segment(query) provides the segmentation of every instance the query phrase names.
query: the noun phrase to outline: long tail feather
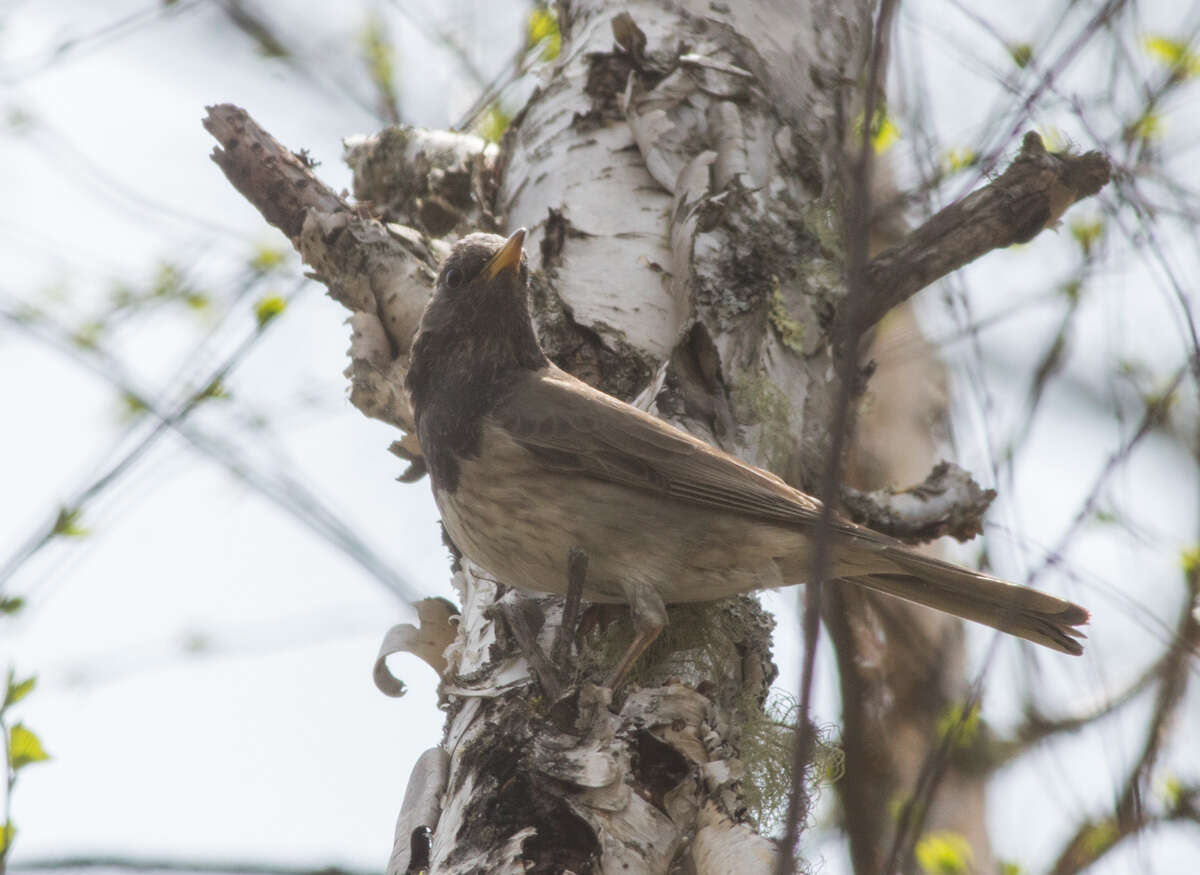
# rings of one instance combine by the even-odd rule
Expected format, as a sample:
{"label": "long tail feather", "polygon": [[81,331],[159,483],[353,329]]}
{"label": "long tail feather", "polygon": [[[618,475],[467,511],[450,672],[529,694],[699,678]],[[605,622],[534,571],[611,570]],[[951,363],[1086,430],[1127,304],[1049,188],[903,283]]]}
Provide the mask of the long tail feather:
{"label": "long tail feather", "polygon": [[1087,636],[1077,627],[1088,622],[1090,613],[1081,606],[1029,588],[1018,586],[939,560],[899,548],[885,550],[887,557],[897,569],[897,573],[879,573],[844,578],[851,583],[904,599],[986,625],[1068,654],[1079,655],[1084,651],[1079,639]]}

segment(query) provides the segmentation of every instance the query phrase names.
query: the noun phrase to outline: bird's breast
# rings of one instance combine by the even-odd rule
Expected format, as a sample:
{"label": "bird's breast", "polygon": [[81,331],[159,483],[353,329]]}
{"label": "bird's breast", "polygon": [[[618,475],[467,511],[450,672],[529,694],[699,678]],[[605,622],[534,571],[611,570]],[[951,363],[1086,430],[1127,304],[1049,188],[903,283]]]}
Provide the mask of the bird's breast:
{"label": "bird's breast", "polygon": [[450,538],[465,555],[506,584],[529,590],[561,593],[566,589],[568,552],[577,546],[588,554],[589,568],[585,597],[590,601],[623,602],[628,583],[645,583],[654,587],[667,602],[706,600],[783,584],[776,558],[797,550],[797,532],[677,501],[661,495],[581,475],[550,470],[495,424],[484,424],[479,454],[457,460],[459,474],[454,489],[435,487],[435,498]]}

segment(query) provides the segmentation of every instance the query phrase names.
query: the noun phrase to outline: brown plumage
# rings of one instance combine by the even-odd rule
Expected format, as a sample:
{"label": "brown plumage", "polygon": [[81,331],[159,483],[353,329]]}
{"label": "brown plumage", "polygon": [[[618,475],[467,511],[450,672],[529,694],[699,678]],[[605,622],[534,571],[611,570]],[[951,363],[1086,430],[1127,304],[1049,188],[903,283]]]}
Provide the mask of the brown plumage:
{"label": "brown plumage", "polygon": [[[508,239],[476,233],[461,239],[444,263],[414,345],[408,384],[435,494],[448,534],[460,550],[504,582],[525,589],[560,593],[566,588],[568,551],[576,546],[588,553],[587,600],[631,603],[644,647],[666,620],[661,603],[715,599],[750,590],[804,582],[810,571],[810,537],[820,515],[820,502],[769,473],[749,465],[644,412],[587,385],[552,365],[540,350],[527,310],[522,230]],[[831,577],[985,624],[1066,653],[1082,653],[1077,626],[1088,621],[1088,612],[1078,605],[917,553],[894,539],[834,517]]]}

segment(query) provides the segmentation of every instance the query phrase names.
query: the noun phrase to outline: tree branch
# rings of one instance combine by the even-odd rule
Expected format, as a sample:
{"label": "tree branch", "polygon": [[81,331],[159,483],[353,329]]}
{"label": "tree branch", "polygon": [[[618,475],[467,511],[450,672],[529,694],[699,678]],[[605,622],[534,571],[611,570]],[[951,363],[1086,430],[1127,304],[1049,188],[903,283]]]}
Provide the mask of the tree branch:
{"label": "tree branch", "polygon": [[299,237],[307,210],[316,209],[325,212],[351,211],[351,207],[312,173],[313,163],[304,152],[293,154],[263,129],[241,108],[228,103],[206,107],[208,114],[202,124],[222,145],[213,150],[211,157],[238,191],[259,210],[267,221],[278,228],[292,241]]}
{"label": "tree branch", "polygon": [[1059,734],[1075,732],[1115,712],[1152,686],[1164,673],[1164,665],[1171,655],[1169,650],[1163,657],[1156,661],[1123,690],[1116,695],[1108,697],[1102,702],[1086,712],[1059,717],[1048,717],[1032,706],[1027,708],[1024,722],[1007,738],[991,741],[981,764],[987,770],[993,771],[1022,755],[1033,747]]}
{"label": "tree branch", "polygon": [[365,871],[336,866],[319,867],[232,860],[136,857],[93,855],[35,858],[9,864],[14,871],[41,871],[93,869],[113,869],[134,872],[154,872],[217,873],[221,875],[378,875],[377,870]]}
{"label": "tree branch", "polygon": [[408,432],[392,451],[412,462],[407,479],[417,479],[423,471],[420,447],[413,433],[412,413],[404,386],[409,349],[442,252],[441,244],[406,226],[387,224],[361,215],[313,174],[308,156],[291,152],[265,131],[240,107],[226,104],[209,107],[203,126],[222,144],[211,155],[234,186],[274,225],[286,235],[329,290],[330,296],[351,311],[350,401],[366,415],[394,425]]}
{"label": "tree branch", "polygon": [[845,485],[842,489],[842,503],[854,521],[910,543],[923,543],[948,534],[960,541],[967,541],[982,532],[982,517],[996,496],[995,490],[981,488],[963,468],[942,460],[922,483],[899,492],[887,488],[865,492]]}
{"label": "tree branch", "polygon": [[1200,566],[1189,569],[1186,577],[1187,595],[1181,611],[1176,633],[1162,664],[1158,693],[1146,734],[1142,752],[1129,775],[1111,816],[1097,821],[1089,819],[1080,825],[1068,841],[1050,871],[1055,875],[1071,875],[1089,867],[1110,851],[1122,840],[1143,830],[1149,823],[1164,819],[1195,818],[1195,792],[1175,793],[1176,798],[1164,814],[1156,814],[1146,809],[1144,798],[1151,776],[1187,688],[1191,662],[1200,647]]}
{"label": "tree branch", "polygon": [[1107,158],[1096,151],[1078,155],[1048,152],[1036,132],[1025,135],[1020,153],[1006,171],[988,185],[940,211],[900,243],[877,255],[867,267],[868,299],[860,303],[865,326],[877,323],[888,311],[937,280],[994,249],[1030,240],[1045,228],[1054,226],[1069,206],[1096,193],[1110,180],[1111,166]]}

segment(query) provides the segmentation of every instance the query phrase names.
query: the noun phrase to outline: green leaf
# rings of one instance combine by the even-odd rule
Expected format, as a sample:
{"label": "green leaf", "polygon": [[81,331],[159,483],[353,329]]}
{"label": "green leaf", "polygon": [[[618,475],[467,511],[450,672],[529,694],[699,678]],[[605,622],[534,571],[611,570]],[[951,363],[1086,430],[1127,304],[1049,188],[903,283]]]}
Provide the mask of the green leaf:
{"label": "green leaf", "polygon": [[1165,779],[1162,784],[1161,791],[1162,797],[1169,810],[1174,810],[1178,809],[1183,798],[1184,787],[1182,781],[1178,778],[1173,776]]}
{"label": "green leaf", "polygon": [[938,718],[937,731],[940,738],[945,738],[952,732],[956,733],[955,743],[957,747],[968,747],[976,740],[980,727],[980,710],[977,704],[973,704],[968,711],[964,713],[964,703],[955,703],[946,707]]}
{"label": "green leaf", "polygon": [[964,875],[970,871],[972,860],[972,849],[966,838],[958,833],[944,831],[926,834],[917,843],[914,853],[921,870],[928,875]]}
{"label": "green leaf", "polygon": [[1144,49],[1152,56],[1170,68],[1177,75],[1184,77],[1191,77],[1200,73],[1200,55],[1193,51],[1188,44],[1160,35],[1147,35],[1142,42]]}
{"label": "green leaf", "polygon": [[531,11],[528,22],[528,47],[533,48],[541,44],[542,48],[540,56],[543,61],[550,61],[556,58],[561,50],[561,35],[557,15],[555,11],[546,6],[538,6]]}
{"label": "green leaf", "polygon": [[396,55],[394,45],[383,18],[372,12],[367,18],[359,35],[359,46],[362,58],[372,81],[390,105],[394,105],[396,100]]}
{"label": "green leaf", "polygon": [[1064,151],[1070,146],[1070,142],[1064,133],[1059,128],[1051,126],[1046,126],[1036,130],[1043,141],[1047,151],[1053,153]]}
{"label": "green leaf", "polygon": [[99,320],[89,320],[79,325],[71,335],[71,340],[74,345],[80,348],[89,350],[96,349],[105,330],[105,324]]}
{"label": "green leaf", "polygon": [[979,156],[974,150],[964,147],[954,147],[944,153],[942,161],[943,167],[946,173],[958,172],[977,163]]}
{"label": "green leaf", "polygon": [[228,400],[231,396],[219,377],[214,379],[198,393],[197,393],[194,400],[197,402],[208,400]]}
{"label": "green leaf", "polygon": [[259,274],[266,274],[278,270],[285,264],[286,254],[283,249],[266,245],[259,245],[256,249],[249,262],[250,269]]}
{"label": "green leaf", "polygon": [[1093,859],[1099,857],[1109,849],[1116,840],[1119,834],[1115,823],[1109,819],[1089,826],[1081,838],[1081,842],[1084,848]]}
{"label": "green leaf", "polygon": [[1095,244],[1102,238],[1105,228],[1102,220],[1098,218],[1089,219],[1080,218],[1071,220],[1070,231],[1073,237],[1079,244],[1085,256],[1091,255]]}
{"label": "green leaf", "polygon": [[278,295],[269,295],[256,302],[254,313],[259,328],[261,329],[278,316],[283,313],[287,305],[285,299]]}
{"label": "green leaf", "polygon": [[13,615],[19,612],[24,606],[24,598],[17,596],[0,596],[0,615]]}
{"label": "green leaf", "polygon": [[1031,61],[1033,56],[1033,49],[1031,45],[1027,43],[1012,44],[1008,47],[1010,56],[1014,62],[1019,68],[1023,69],[1027,67]]}
{"label": "green leaf", "polygon": [[73,537],[85,537],[91,534],[90,530],[78,525],[83,511],[79,508],[61,508],[55,522],[52,534],[56,536]]}
{"label": "green leaf", "polygon": [[882,154],[900,139],[900,131],[898,127],[890,117],[885,116],[881,121],[878,126],[872,133],[872,144],[877,154]]}
{"label": "green leaf", "polygon": [[10,670],[7,683],[7,687],[3,704],[0,709],[6,708],[18,702],[27,696],[33,689],[36,683],[36,676],[32,676],[16,682],[14,673]]}
{"label": "green leaf", "polygon": [[110,302],[115,309],[123,309],[132,305],[137,301],[137,294],[133,288],[126,283],[122,282],[116,282],[110,290],[109,295]]}
{"label": "green leaf", "polygon": [[143,400],[131,392],[122,392],[120,397],[121,405],[121,418],[126,421],[136,419],[146,412],[147,406]]}
{"label": "green leaf", "polygon": [[14,772],[30,764],[49,760],[50,756],[46,753],[38,736],[21,723],[17,723],[12,726],[9,732],[9,755],[10,767]]}
{"label": "green leaf", "polygon": [[885,152],[900,139],[901,135],[898,127],[893,120],[886,112],[881,110],[877,115],[871,131],[871,142],[876,153],[881,154]]}
{"label": "green leaf", "polygon": [[510,124],[512,118],[494,101],[481,116],[476,125],[476,131],[482,138],[492,143],[499,143]]}
{"label": "green leaf", "polygon": [[1018,863],[1010,861],[998,861],[1000,875],[1022,875],[1023,867]]}
{"label": "green leaf", "polygon": [[16,828],[11,821],[6,821],[0,828],[0,861],[11,847],[16,834]]}
{"label": "green leaf", "polygon": [[184,286],[183,276],[178,267],[170,263],[164,262],[157,267],[153,278],[150,293],[151,297],[172,298],[179,296]]}
{"label": "green leaf", "polygon": [[[885,107],[881,107],[875,110],[870,132],[871,143],[877,155],[886,151],[900,139],[901,134],[899,129],[887,112]],[[854,128],[856,139],[862,136],[863,115],[861,114],[855,119]]]}
{"label": "green leaf", "polygon": [[1200,574],[1200,545],[1196,545],[1182,552],[1181,563],[1184,571],[1189,577],[1196,574]]}
{"label": "green leaf", "polygon": [[1153,418],[1160,423],[1166,420],[1176,403],[1178,396],[1176,391],[1146,391],[1143,395],[1143,400],[1146,407],[1146,415]]}
{"label": "green leaf", "polygon": [[183,300],[187,307],[195,311],[202,312],[206,311],[212,306],[212,300],[206,293],[188,289],[182,295]]}
{"label": "green leaf", "polygon": [[1127,128],[1127,136],[1131,139],[1152,140],[1161,138],[1165,129],[1165,123],[1161,115],[1147,110]]}

